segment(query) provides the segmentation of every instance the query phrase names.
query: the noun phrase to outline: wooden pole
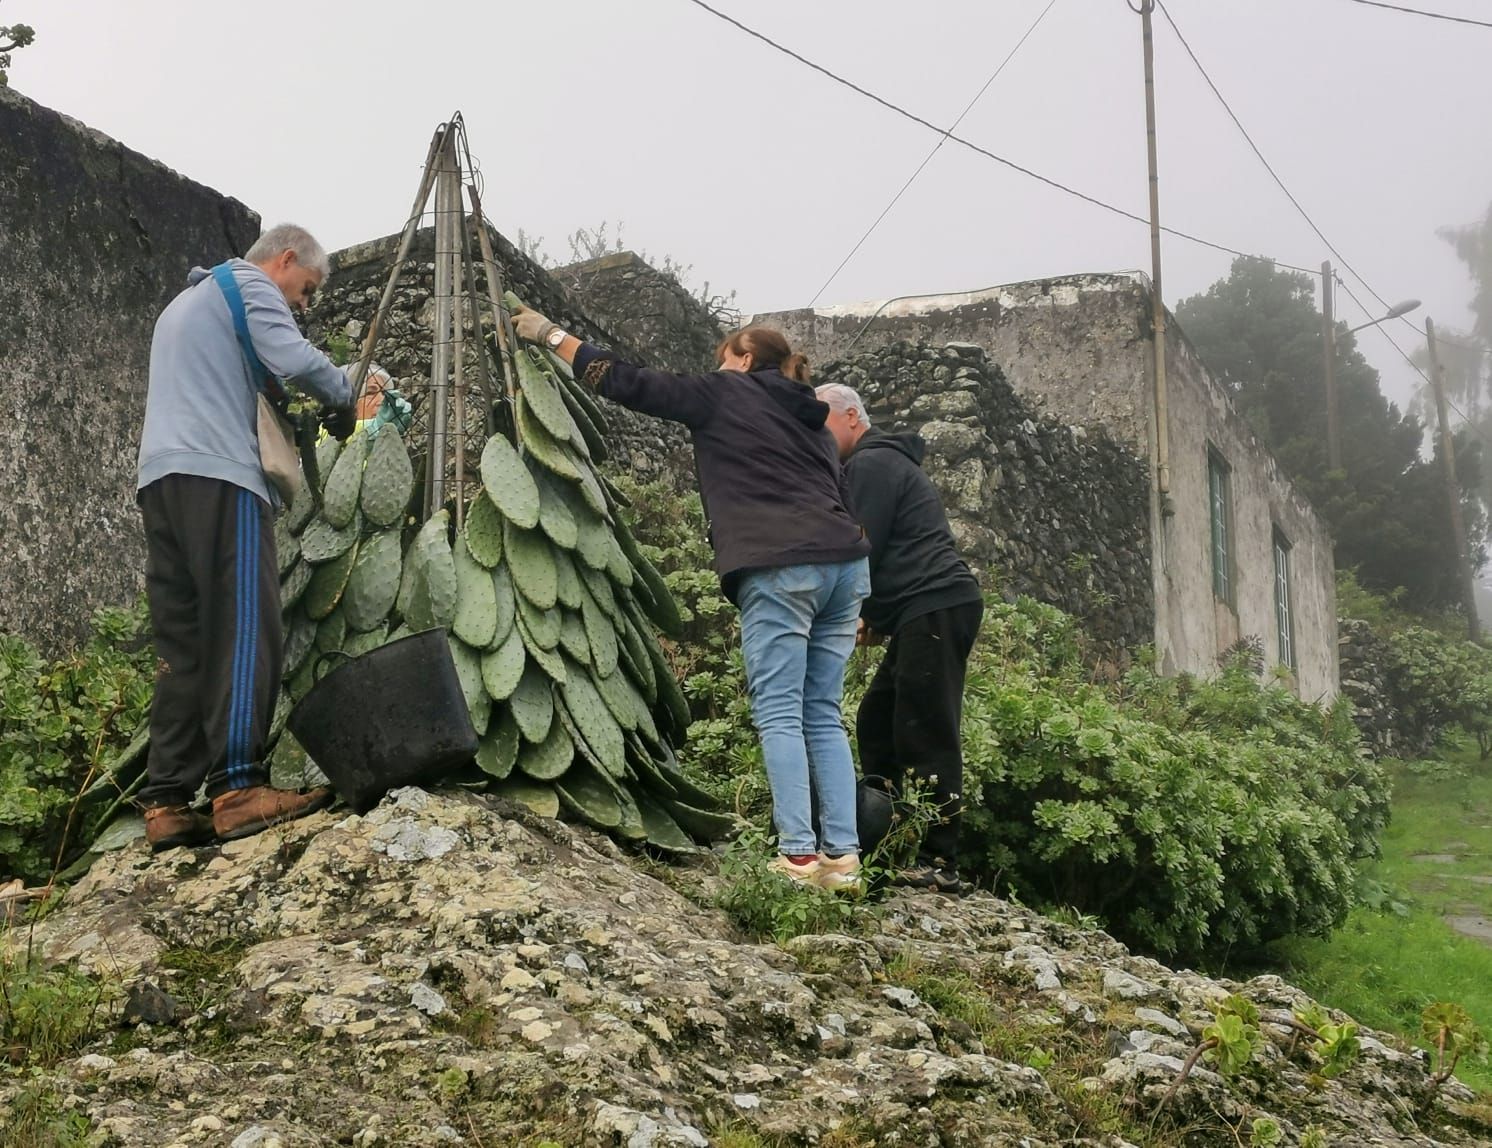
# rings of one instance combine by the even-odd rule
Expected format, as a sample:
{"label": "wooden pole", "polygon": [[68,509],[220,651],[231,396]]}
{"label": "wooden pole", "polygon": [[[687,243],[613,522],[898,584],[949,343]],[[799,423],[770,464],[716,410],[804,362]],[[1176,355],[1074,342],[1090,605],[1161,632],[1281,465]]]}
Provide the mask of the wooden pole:
{"label": "wooden pole", "polygon": [[1169,493],[1168,401],[1166,375],[1166,316],[1162,287],[1161,235],[1160,228],[1152,18],[1154,0],[1141,0],[1147,139],[1147,149],[1152,269],[1151,273],[1154,400],[1156,427],[1156,477],[1158,494],[1163,497]]}
{"label": "wooden pole", "polygon": [[1342,469],[1339,408],[1335,371],[1334,279],[1332,265],[1328,260],[1322,263],[1322,320],[1325,394],[1327,418],[1328,471],[1338,471]]}
{"label": "wooden pole", "polygon": [[431,366],[431,426],[427,453],[426,518],[445,504],[445,468],[448,455],[451,353],[455,246],[452,241],[451,188],[456,179],[454,135],[448,134],[441,152],[435,194],[435,312]]}
{"label": "wooden pole", "polygon": [[1455,468],[1454,439],[1449,424],[1448,413],[1434,324],[1432,319],[1426,318],[1426,329],[1430,366],[1430,379],[1435,398],[1441,444],[1441,455],[1451,529],[1453,533],[1467,617],[1468,637],[1475,642],[1479,635],[1474,576],[1470,561],[1458,482]]}
{"label": "wooden pole", "polygon": [[382,325],[391,307],[395,290],[436,178],[439,153],[453,125],[445,124],[438,129],[432,138],[419,188],[400,240],[391,271],[375,314],[364,336],[361,353],[351,377],[354,393],[354,405],[361,396],[366,375]]}

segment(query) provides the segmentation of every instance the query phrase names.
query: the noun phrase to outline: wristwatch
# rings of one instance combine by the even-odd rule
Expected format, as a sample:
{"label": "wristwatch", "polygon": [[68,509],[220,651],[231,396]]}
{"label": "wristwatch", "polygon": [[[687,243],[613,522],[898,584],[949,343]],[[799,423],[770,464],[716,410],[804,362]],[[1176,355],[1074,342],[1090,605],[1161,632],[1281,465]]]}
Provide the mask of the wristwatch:
{"label": "wristwatch", "polygon": [[567,332],[556,325],[544,337],[545,344],[552,350],[557,350],[563,341],[567,336]]}

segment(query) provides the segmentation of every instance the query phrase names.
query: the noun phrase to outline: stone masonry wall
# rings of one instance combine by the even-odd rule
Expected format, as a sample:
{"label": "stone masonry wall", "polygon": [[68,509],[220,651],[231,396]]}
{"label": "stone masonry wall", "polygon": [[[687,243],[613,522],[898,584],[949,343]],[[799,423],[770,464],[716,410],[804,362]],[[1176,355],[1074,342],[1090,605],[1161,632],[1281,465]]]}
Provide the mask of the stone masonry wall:
{"label": "stone masonry wall", "polygon": [[146,394],[151,336],[157,314],[182,287],[192,264],[209,265],[245,251],[259,233],[259,218],[250,209],[8,89],[0,86],[0,407],[0,491],[0,632],[19,634],[53,654],[68,648],[83,635],[95,607],[130,603],[143,587],[144,545],[134,498],[137,450]]}
{"label": "stone masonry wall", "polygon": [[[1170,489],[1167,498],[1149,498],[1154,643],[1162,671],[1211,675],[1221,654],[1243,639],[1258,639],[1270,668],[1289,659],[1296,690],[1308,700],[1330,700],[1339,689],[1332,538],[1322,522],[1236,410],[1177,325],[1170,323],[1166,341]],[[1025,402],[1065,423],[1104,431],[1148,462],[1156,456],[1149,283],[1137,272],[1067,276],[961,293],[756,315],[754,320],[776,326],[816,362],[909,339],[931,344],[966,343],[982,347]],[[1228,473],[1226,581],[1214,581],[1209,459],[1218,460]],[[1276,607],[1274,548],[1277,539],[1288,549],[1289,585],[1288,640],[1282,640]]]}
{"label": "stone masonry wall", "polygon": [[[648,363],[689,361],[689,348],[666,343],[659,332],[643,328],[643,337],[654,349],[644,353],[632,325],[613,327],[593,310],[589,300],[578,295],[492,230],[493,247],[505,288],[580,338],[615,349],[629,360]],[[397,385],[408,397],[419,400],[428,390],[435,307],[433,228],[417,233],[375,352],[375,360],[393,375]],[[392,235],[339,251],[332,256],[332,274],[305,322],[309,337],[323,345],[338,335],[350,340],[355,350],[376,310],[397,251],[399,236]],[[602,399],[611,430],[612,465],[643,478],[691,474],[687,433],[679,425],[635,413]],[[472,404],[479,404],[477,362],[473,350],[466,359],[465,378]],[[481,307],[484,336],[491,338],[489,309]],[[477,270],[477,295],[486,300],[485,276]],[[468,321],[467,339],[473,335]]]}
{"label": "stone masonry wall", "polygon": [[1147,466],[1141,458],[1100,430],[1086,430],[1038,415],[1015,391],[981,348],[963,343],[934,348],[924,343],[899,342],[822,366],[815,375],[815,383],[840,382],[858,390],[877,428],[918,431],[928,444],[924,468],[942,496],[960,551],[980,575],[991,572],[998,587],[1007,594],[1028,594],[1081,618],[1105,661],[1122,666],[1129,650],[1153,640]]}
{"label": "stone masonry wall", "polygon": [[597,321],[624,332],[646,365],[681,372],[709,370],[715,365],[714,350],[726,332],[714,314],[671,275],[655,268],[633,252],[622,252],[556,269],[552,273]]}

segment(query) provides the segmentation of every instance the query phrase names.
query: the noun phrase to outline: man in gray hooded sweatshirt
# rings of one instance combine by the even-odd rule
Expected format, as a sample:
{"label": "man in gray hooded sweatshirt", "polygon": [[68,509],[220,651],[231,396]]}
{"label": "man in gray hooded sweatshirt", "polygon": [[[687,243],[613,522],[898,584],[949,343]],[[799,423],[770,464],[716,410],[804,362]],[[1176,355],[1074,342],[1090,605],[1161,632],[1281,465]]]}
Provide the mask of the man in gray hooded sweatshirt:
{"label": "man in gray hooded sweatshirt", "polygon": [[[210,271],[195,267],[185,290],[164,309],[154,330],[136,489],[147,539],[147,594],[158,661],[146,785],[139,796],[152,849],[242,837],[323,807],[332,800],[329,789],[298,793],[270,788],[263,750],[281,678],[283,646],[273,522],[276,501],[259,460],[256,401],[261,385],[237,335],[228,296]],[[352,388],[344,372],[301,336],[290,308],[304,309],[330,270],[325,251],[308,232],[290,224],[267,231],[246,254],[225,265],[240,294],[252,348],[266,371],[321,400],[329,429],[343,439],[353,429]],[[211,819],[191,811],[190,802],[204,780],[212,805]]]}

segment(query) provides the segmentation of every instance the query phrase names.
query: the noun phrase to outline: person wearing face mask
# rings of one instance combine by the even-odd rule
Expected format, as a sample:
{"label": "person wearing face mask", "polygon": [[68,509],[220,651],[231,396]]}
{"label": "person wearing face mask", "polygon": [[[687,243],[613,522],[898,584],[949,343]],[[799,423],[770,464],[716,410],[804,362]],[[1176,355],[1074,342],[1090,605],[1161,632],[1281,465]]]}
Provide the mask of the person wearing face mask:
{"label": "person wearing face mask", "polygon": [[[808,385],[808,362],[775,330],[755,325],[733,333],[716,348],[717,370],[693,376],[636,367],[563,331],[537,312],[524,309],[513,316],[519,337],[544,344],[572,366],[577,380],[624,407],[685,424],[691,431],[701,494],[723,592],[740,610],[743,652],[753,717],[760,735],[778,839],[774,868],[790,880],[842,892],[861,888],[854,766],[840,710],[845,667],[852,652],[861,600],[869,593],[866,540],[847,510],[834,438],[824,427],[828,410]],[[820,827],[815,832],[812,813],[816,801]]]}
{"label": "person wearing face mask", "polygon": [[[326,253],[308,232],[288,223],[267,231],[240,260],[190,272],[188,285],[161,313],[154,330],[137,480],[147,551],[146,588],[158,665],[151,711],[147,781],[137,800],[144,810],[147,837],[154,850],[241,837],[326,806],[333,796],[328,789],[299,793],[270,788],[263,750],[280,682],[283,641],[273,515],[279,497],[266,477],[259,437],[260,394],[280,406],[287,400],[281,379],[321,400],[330,432],[345,440],[354,427],[353,393],[347,376],[301,335],[290,309],[304,310],[329,271]],[[209,818],[189,805],[203,781],[213,809]]]}

